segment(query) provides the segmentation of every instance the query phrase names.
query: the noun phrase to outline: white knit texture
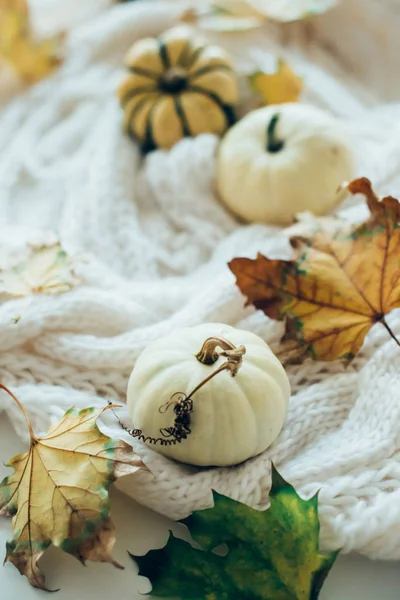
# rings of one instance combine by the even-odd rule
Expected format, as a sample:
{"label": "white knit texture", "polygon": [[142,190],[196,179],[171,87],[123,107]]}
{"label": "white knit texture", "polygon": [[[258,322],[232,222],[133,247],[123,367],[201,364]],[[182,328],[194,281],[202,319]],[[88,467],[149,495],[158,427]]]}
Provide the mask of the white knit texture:
{"label": "white knit texture", "polygon": [[[235,256],[255,256],[258,250],[272,257],[288,257],[287,239],[280,230],[259,225],[239,226],[218,202],[214,194],[214,158],[218,140],[210,135],[182,141],[169,152],[154,152],[143,159],[136,146],[121,133],[121,111],[115,96],[123,54],[136,38],[159,32],[174,22],[175,10],[160,3],[137,2],[114,7],[74,27],[68,41],[68,60],[56,74],[15,99],[0,113],[0,213],[2,253],[8,253],[43,229],[55,231],[69,252],[85,253],[90,259],[78,269],[84,283],[65,295],[13,301],[0,305],[0,377],[23,401],[38,432],[43,431],[71,406],[103,405],[109,398],[124,403],[128,376],[145,345],[175,328],[214,320],[253,331],[274,345],[282,332],[281,326],[245,304],[226,263]],[[262,455],[234,468],[199,470],[174,463],[135,441],[134,445],[152,471],[120,484],[138,501],[175,519],[210,503],[211,488],[259,508],[268,506],[270,459],[305,498],[319,490],[322,548],[356,550],[372,557],[400,559],[400,352],[382,326],[373,327],[359,356],[347,370],[340,363],[308,363],[287,369],[294,390],[285,426],[275,445]],[[305,81],[305,99],[347,117],[357,158],[357,174],[370,176],[379,193],[400,194],[400,105],[366,110],[347,88],[297,56]],[[27,439],[26,426],[18,409],[4,393],[0,395],[0,408],[7,413],[21,438]],[[347,199],[343,213],[354,221],[366,215],[361,199]],[[395,333],[400,336],[400,313],[394,310],[388,320]],[[104,420],[114,435],[122,435],[109,412]],[[11,318],[21,314],[22,318],[16,325]]]}

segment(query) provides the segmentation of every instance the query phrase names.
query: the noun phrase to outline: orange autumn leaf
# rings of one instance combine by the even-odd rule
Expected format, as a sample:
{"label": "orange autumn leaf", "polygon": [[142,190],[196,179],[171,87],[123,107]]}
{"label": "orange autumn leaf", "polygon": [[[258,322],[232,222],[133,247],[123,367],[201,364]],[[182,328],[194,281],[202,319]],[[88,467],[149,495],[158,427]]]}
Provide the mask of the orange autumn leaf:
{"label": "orange autumn leaf", "polygon": [[369,180],[361,177],[347,185],[350,193],[364,193],[371,214],[368,220],[348,232],[339,231],[335,236],[322,230],[309,240],[296,237],[290,239],[295,253],[293,260],[271,260],[259,254],[255,260],[244,258],[234,258],[229,265],[237,280],[237,285],[248,300],[248,304],[252,304],[271,318],[285,321],[285,334],[282,341],[289,342],[287,358],[296,361],[308,355],[317,360],[329,361],[342,358],[351,360],[362,346],[365,336],[375,323],[383,324],[394,338],[384,316],[395,308],[400,307],[400,204],[394,197],[387,197],[380,201],[373,191]]}

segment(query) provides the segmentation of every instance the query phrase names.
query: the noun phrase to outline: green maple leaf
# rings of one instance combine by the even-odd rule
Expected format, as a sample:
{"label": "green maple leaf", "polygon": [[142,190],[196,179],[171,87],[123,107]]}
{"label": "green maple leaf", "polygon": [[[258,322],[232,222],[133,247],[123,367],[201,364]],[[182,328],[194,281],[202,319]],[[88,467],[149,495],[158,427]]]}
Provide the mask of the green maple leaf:
{"label": "green maple leaf", "polygon": [[[195,512],[183,522],[187,525],[194,539],[204,550],[196,549],[171,534],[167,544],[163,549],[150,551],[144,556],[132,556],[139,566],[139,574],[149,578],[152,584],[152,594],[161,597],[174,597],[197,600],[313,600],[317,599],[323,583],[338,554],[334,552],[323,555],[319,551],[318,495],[308,500],[301,499],[293,488],[273,467],[269,510],[259,511],[214,492],[214,507]],[[221,556],[211,551],[222,544],[227,544],[229,550],[227,556]]]}

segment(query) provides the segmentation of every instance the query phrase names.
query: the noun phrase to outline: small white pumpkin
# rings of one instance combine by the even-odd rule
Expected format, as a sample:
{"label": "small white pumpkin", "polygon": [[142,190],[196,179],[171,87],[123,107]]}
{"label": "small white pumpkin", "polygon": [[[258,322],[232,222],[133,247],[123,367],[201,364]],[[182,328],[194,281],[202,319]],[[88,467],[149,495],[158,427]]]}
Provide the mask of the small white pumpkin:
{"label": "small white pumpkin", "polygon": [[[153,447],[161,453],[178,461],[201,466],[225,466],[237,464],[264,451],[277,437],[283,425],[290,394],[290,386],[284,369],[267,344],[258,335],[222,324],[204,324],[190,328],[178,329],[148,346],[138,359],[129,381],[127,394],[128,404],[134,425],[144,433],[141,439],[147,438],[159,440]],[[187,406],[191,402],[191,411],[175,422],[182,406]],[[183,439],[178,443],[173,431],[174,423],[178,425],[178,438],[183,434]]]}
{"label": "small white pumpkin", "polygon": [[250,113],[228,131],[219,148],[217,159],[217,187],[220,198],[233,213],[246,221],[282,225],[291,223],[297,213],[308,211],[320,216],[329,212],[344,198],[345,191],[339,189],[342,183],[353,178],[353,158],[349,142],[341,124],[330,115],[312,106],[294,103],[263,107]]}

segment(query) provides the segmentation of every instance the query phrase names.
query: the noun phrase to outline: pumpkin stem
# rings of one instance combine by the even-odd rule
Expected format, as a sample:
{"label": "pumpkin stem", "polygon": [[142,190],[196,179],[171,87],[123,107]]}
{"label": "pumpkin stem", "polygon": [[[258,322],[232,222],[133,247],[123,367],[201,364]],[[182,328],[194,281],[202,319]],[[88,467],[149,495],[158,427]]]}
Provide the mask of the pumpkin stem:
{"label": "pumpkin stem", "polygon": [[187,86],[187,77],[186,73],[182,68],[176,67],[171,67],[160,77],[159,82],[160,89],[168,93],[176,94],[181,92],[185,90]]}
{"label": "pumpkin stem", "polygon": [[[196,355],[197,360],[206,365],[211,365],[217,362],[220,357],[227,357],[227,362],[222,365],[224,369],[230,369],[232,376],[236,375],[242,363],[243,355],[247,352],[244,346],[237,347],[226,339],[215,337],[211,337],[206,339],[200,350]],[[218,347],[222,349],[222,352],[217,350]]]}
{"label": "pumpkin stem", "polygon": [[284,145],[284,142],[276,137],[276,127],[281,114],[277,113],[272,116],[272,117],[268,125],[267,130],[267,151],[272,153],[276,153],[283,149]]}

